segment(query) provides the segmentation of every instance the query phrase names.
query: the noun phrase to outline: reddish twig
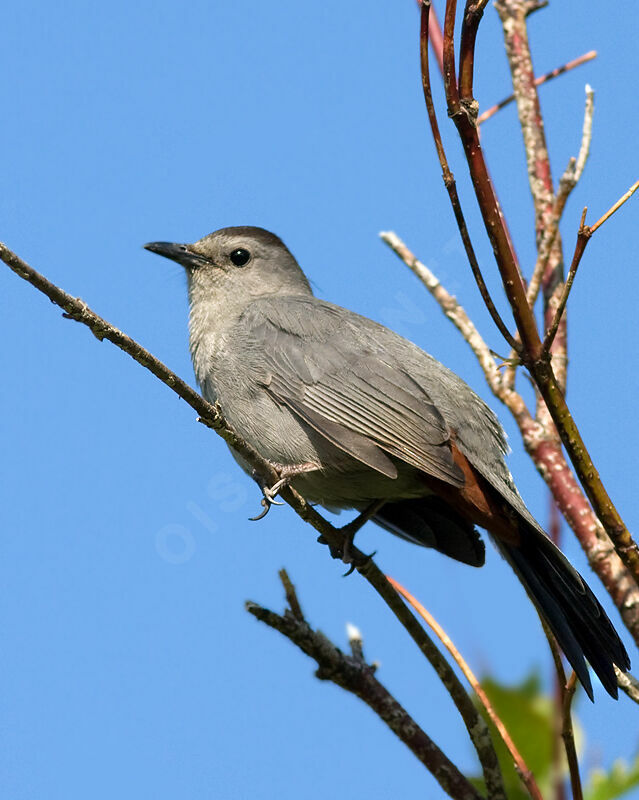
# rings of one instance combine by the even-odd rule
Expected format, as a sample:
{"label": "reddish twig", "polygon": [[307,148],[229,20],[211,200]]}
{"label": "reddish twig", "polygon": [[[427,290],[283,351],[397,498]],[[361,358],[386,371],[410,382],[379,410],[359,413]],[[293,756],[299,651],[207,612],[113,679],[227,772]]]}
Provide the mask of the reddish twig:
{"label": "reddish twig", "polygon": [[588,242],[592,233],[591,229],[585,225],[585,220],[587,209],[584,207],[580,223],[575,250],[568,274],[560,299],[559,299],[553,320],[546,334],[543,345],[546,352],[550,352],[553,343],[559,327],[562,317],[574,280],[578,267]]}
{"label": "reddish twig", "polygon": [[[538,87],[551,80],[596,58],[598,53],[594,50],[592,50],[573,60],[568,62],[562,66],[554,69],[542,76],[534,79],[535,86]],[[498,103],[488,109],[480,115],[476,121],[479,126],[515,100],[515,94],[511,94]]]}
{"label": "reddish twig", "polygon": [[[454,37],[456,0],[447,0],[444,33],[444,54],[445,88],[449,115],[453,120],[460,134],[486,229],[501,270],[507,296],[525,348],[530,352],[536,352],[541,346],[534,318],[526,300],[526,295],[516,256],[506,229],[500,207],[485,162],[478,137],[474,118],[468,110],[472,100],[466,96],[461,104],[454,72]],[[467,54],[466,61],[471,60]],[[538,342],[539,348],[534,347]]]}
{"label": "reddish twig", "polygon": [[544,349],[548,352],[551,347],[559,326],[578,267],[587,245],[595,231],[599,229],[639,188],[639,179],[629,189],[604,215],[591,226],[584,225],[587,209],[583,210],[576,243],[568,277],[556,309],[554,318],[547,332],[543,345]]}
{"label": "reddish twig", "polygon": [[517,748],[508,731],[489,700],[480,683],[448,635],[426,608],[409,592],[398,582],[391,577],[387,575],[387,579],[391,584],[405,599],[426,623],[439,639],[455,661],[472,687],[490,719],[493,723],[514,761],[515,767],[530,795],[535,800],[543,800],[541,793],[531,772]]}
{"label": "reddish twig", "polygon": [[467,0],[463,17],[461,30],[459,80],[459,94],[461,103],[469,103],[472,108],[472,113],[476,118],[477,112],[477,105],[473,97],[474,63],[476,36],[481,19],[488,0],[481,0],[474,2]]}
{"label": "reddish twig", "polygon": [[[430,32],[429,39],[431,48],[435,56],[440,73],[443,79],[444,68],[443,65],[443,32],[437,16],[435,8],[431,4],[430,13],[430,19],[429,26]],[[421,0],[418,0],[421,7]]]}
{"label": "reddish twig", "polygon": [[449,167],[445,153],[433,102],[430,80],[428,51],[429,31],[429,13],[431,9],[431,3],[427,0],[422,3],[421,17],[420,49],[422,73],[422,83],[426,107],[433,137],[442,171],[442,175],[450,200],[468,260],[483,300],[493,320],[511,348],[516,349],[517,345],[498,312],[483,278],[466,224],[457,191],[455,179]]}

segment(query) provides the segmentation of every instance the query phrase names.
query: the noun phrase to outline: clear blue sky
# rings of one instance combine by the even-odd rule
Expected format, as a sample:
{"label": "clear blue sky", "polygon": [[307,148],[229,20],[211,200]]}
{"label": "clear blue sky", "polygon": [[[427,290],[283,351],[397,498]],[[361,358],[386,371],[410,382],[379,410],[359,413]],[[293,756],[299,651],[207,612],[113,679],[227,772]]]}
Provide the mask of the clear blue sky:
{"label": "clear blue sky", "polygon": [[[0,271],[2,470],[0,793],[6,798],[286,798],[442,796],[434,782],[360,701],[314,679],[312,663],[242,609],[247,597],[282,609],[277,569],[288,567],[310,620],[342,644],[347,620],[362,628],[368,657],[381,661],[379,676],[465,771],[477,767],[451,703],[409,641],[361,578],[349,577],[290,510],[277,508],[260,524],[246,521],[259,509],[259,491],[238,469],[223,445],[174,394],[108,343],[101,344],[3,267]],[[418,17],[413,0],[362,3],[236,2],[47,3],[25,0],[2,11],[0,166],[0,238],[52,279],[143,343],[186,379],[193,380],[187,347],[185,282],[178,267],[141,250],[148,240],[190,241],[227,224],[257,224],[280,233],[314,281],[319,295],[387,323],[439,357],[490,398],[472,355],[417,282],[376,237],[379,230],[396,229],[460,299],[498,352],[505,349],[480,302],[461,251],[425,122],[417,60]],[[602,474],[630,527],[637,528],[636,307],[635,244],[639,207],[634,200],[598,233],[587,251],[571,300],[570,402]],[[637,72],[636,5],[625,0],[591,16],[580,4],[555,2],[530,21],[536,67],[541,73],[596,47],[600,58],[541,90],[556,177],[579,148],[585,81],[597,90],[593,147],[585,175],[567,210],[563,231],[570,249],[583,204],[599,217],[637,177],[636,113],[627,78]],[[513,575],[490,548],[486,568],[478,571],[410,546],[370,526],[362,535],[361,547],[378,550],[378,563],[416,593],[439,619],[476,669],[514,683],[535,665],[550,676],[549,656],[535,615]],[[486,125],[482,139],[524,264],[533,258],[532,214],[515,111],[511,107]],[[636,751],[637,712],[624,697],[617,705],[597,686],[597,703],[577,703],[586,731],[586,762],[603,764]],[[483,108],[510,92],[497,17],[491,7],[479,35],[477,95]],[[498,409],[512,437],[511,467],[532,510],[546,522],[546,493],[505,413]],[[442,115],[453,164],[487,274],[493,265],[464,176],[453,131]],[[603,600],[605,593],[568,533],[565,547]]]}

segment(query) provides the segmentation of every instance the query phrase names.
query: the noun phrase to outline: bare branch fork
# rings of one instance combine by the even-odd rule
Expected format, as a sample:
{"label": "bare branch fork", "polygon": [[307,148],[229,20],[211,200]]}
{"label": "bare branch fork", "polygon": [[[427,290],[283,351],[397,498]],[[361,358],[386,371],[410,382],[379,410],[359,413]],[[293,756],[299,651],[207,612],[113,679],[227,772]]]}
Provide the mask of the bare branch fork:
{"label": "bare branch fork", "polygon": [[[584,489],[598,516],[612,540],[619,555],[635,581],[639,585],[639,551],[603,485],[565,400],[561,377],[557,376],[539,333],[532,309],[528,301],[517,258],[486,165],[477,130],[477,104],[473,96],[474,52],[477,30],[486,3],[467,0],[463,17],[459,53],[459,80],[456,75],[454,35],[455,31],[456,0],[447,0],[444,27],[443,57],[444,67],[444,82],[449,115],[453,119],[461,139],[479,206],[517,327],[521,344],[515,343],[510,335],[507,339],[531,374]],[[519,0],[500,0],[496,6],[508,31],[516,31],[506,43],[513,64],[516,43],[521,64],[530,60],[526,37],[521,33],[530,5]],[[422,78],[429,119],[440,162],[446,164],[441,138],[432,106],[427,49],[429,2],[423,2],[421,32]],[[543,159],[535,167],[543,172],[533,175],[536,185],[541,185],[545,192],[551,183],[550,174]],[[537,114],[538,100],[531,70],[527,70],[527,87],[534,95],[533,111]],[[542,235],[546,211],[538,207],[538,236]],[[546,286],[550,294],[556,292],[557,278],[549,276]],[[553,271],[555,275],[562,261],[559,257]],[[459,221],[459,211],[453,202],[454,214]],[[466,249],[465,232],[459,227]],[[503,335],[503,321],[498,326]],[[531,124],[526,130],[535,130]],[[445,170],[444,181],[448,190]]]}
{"label": "bare branch fork", "polygon": [[639,187],[639,179],[628,190],[600,219],[591,226],[585,224],[587,209],[583,210],[576,241],[575,249],[568,276],[555,312],[553,320],[546,333],[543,346],[545,350],[549,352],[559,327],[575,277],[577,270],[587,245],[595,231],[621,207],[635,192]]}
{"label": "bare branch fork", "polygon": [[313,629],[304,617],[296,592],[286,573],[283,569],[280,574],[289,606],[282,615],[276,613],[250,601],[246,603],[246,609],[259,620],[282,634],[319,665],[316,675],[320,680],[330,681],[363,700],[433,775],[445,792],[460,800],[481,800],[481,795],[467,779],[380,682],[375,675],[375,667],[364,661],[361,638],[350,638],[351,655],[345,654],[322,633]]}
{"label": "bare branch fork", "polygon": [[[100,341],[107,339],[151,372],[196,411],[199,421],[216,432],[253,467],[254,474],[263,484],[272,485],[280,478],[276,470],[242,439],[235,432],[224,420],[220,408],[209,403],[141,345],[92,311],[81,299],[75,298],[49,281],[0,242],[0,259],[18,275],[43,293],[54,303],[63,309],[65,317],[85,324]],[[501,772],[488,728],[456,674],[374,561],[349,543],[350,557],[357,570],[377,592],[433,667],[452,699],[466,727],[480,762],[489,797],[493,800],[506,800]],[[290,485],[281,489],[281,495],[297,514],[320,534],[321,541],[328,544],[332,552],[343,552],[347,537],[340,529],[333,526],[310,505]]]}

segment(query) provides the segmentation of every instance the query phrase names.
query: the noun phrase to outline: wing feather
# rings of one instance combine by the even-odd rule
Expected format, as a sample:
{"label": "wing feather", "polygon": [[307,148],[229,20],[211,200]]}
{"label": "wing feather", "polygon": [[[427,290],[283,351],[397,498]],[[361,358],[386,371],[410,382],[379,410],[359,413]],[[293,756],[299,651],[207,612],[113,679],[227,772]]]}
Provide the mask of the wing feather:
{"label": "wing feather", "polygon": [[396,477],[397,471],[391,456],[450,484],[460,487],[464,482],[463,474],[452,459],[448,426],[431,397],[384,349],[383,344],[362,334],[353,323],[354,315],[313,298],[280,297],[269,299],[268,303],[259,300],[249,306],[242,319],[252,347],[262,353],[261,363],[264,371],[261,382],[274,398],[333,444],[368,466],[389,477]]}

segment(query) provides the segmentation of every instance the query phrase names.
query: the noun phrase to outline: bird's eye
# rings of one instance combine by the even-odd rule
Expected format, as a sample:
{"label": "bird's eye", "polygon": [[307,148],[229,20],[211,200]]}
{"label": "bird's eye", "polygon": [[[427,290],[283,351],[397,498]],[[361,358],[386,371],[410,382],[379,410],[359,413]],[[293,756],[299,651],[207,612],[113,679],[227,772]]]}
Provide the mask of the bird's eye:
{"label": "bird's eye", "polygon": [[251,255],[249,251],[243,248],[238,248],[230,253],[230,258],[232,262],[236,266],[241,267],[246,265],[250,259]]}

